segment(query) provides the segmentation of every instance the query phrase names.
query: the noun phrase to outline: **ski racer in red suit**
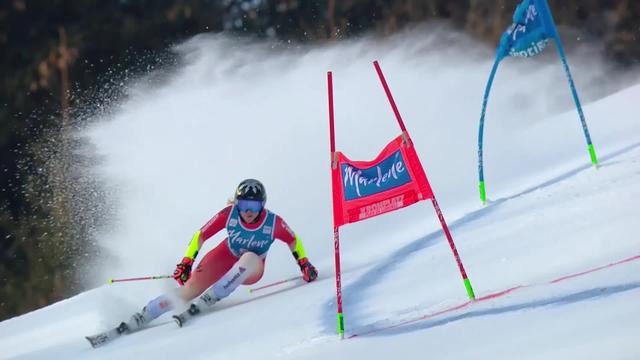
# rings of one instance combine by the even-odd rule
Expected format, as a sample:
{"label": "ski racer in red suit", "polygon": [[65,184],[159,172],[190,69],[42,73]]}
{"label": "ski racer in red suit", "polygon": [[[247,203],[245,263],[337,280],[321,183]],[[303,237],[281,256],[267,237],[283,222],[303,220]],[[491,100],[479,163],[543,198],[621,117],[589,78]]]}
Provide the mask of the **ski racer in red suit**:
{"label": "ski racer in red suit", "polygon": [[[266,192],[262,183],[254,179],[248,179],[241,182],[236,191],[233,203],[221,210],[199,230],[194,235],[181,262],[176,267],[173,276],[182,287],[174,293],[162,295],[152,300],[139,312],[134,314],[129,322],[122,322],[119,327],[124,332],[136,331],[164,313],[173,309],[180,300],[188,302],[198,297],[196,301],[192,303],[187,311],[192,315],[210,307],[221,299],[227,297],[241,284],[252,284],[258,281],[263,275],[267,253],[272,243],[277,239],[287,244],[301,271],[305,281],[310,282],[317,278],[318,272],[307,258],[300,238],[291,230],[282,218],[264,207],[266,200]],[[229,236],[204,256],[193,273],[192,267],[200,249],[205,241],[225,228]]]}

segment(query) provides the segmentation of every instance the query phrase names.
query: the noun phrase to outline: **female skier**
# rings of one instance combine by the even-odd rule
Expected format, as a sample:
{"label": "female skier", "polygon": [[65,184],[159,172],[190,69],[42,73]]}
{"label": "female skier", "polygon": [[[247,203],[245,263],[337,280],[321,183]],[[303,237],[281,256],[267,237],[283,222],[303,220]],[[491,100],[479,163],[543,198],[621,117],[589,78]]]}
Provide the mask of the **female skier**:
{"label": "female skier", "polygon": [[[150,301],[140,312],[133,315],[130,321],[121,323],[118,328],[125,333],[132,332],[139,329],[164,313],[175,308],[177,298],[185,302],[189,302],[200,295],[185,313],[193,315],[210,307],[218,301],[230,295],[239,285],[256,283],[263,275],[267,252],[276,238],[287,244],[301,271],[304,281],[311,282],[317,278],[317,271],[307,258],[301,240],[288,226],[282,218],[264,207],[266,200],[266,192],[262,183],[254,179],[247,179],[238,184],[233,203],[221,210],[199,230],[195,234],[191,240],[184,257],[175,270],[173,276],[182,287],[177,289],[177,293],[162,295]],[[197,255],[204,242],[222,229],[226,229],[228,236],[202,259],[192,274],[192,266]],[[176,318],[181,326],[182,315]]]}

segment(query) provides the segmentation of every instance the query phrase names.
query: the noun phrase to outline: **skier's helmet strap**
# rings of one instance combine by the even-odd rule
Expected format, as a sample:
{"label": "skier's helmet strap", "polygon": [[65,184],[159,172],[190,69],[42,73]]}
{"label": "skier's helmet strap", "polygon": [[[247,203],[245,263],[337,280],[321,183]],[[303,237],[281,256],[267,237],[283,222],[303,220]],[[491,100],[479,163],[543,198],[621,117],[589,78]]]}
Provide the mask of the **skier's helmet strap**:
{"label": "skier's helmet strap", "polygon": [[266,193],[265,187],[260,181],[253,179],[245,179],[239,184],[235,193],[235,199],[236,204],[238,200],[256,200],[265,203],[267,198]]}

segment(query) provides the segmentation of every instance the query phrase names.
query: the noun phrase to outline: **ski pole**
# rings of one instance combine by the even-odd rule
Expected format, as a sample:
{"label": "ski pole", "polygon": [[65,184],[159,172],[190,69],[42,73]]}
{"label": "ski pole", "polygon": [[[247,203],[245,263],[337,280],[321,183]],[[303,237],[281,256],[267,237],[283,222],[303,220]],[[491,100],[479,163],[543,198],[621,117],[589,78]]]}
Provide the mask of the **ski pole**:
{"label": "ski pole", "polygon": [[251,293],[268,288],[282,284],[300,279],[302,279],[302,276],[296,276],[294,277],[278,281],[262,286],[255,288],[250,288],[249,291]]}
{"label": "ski pole", "polygon": [[153,276],[143,277],[131,278],[115,279],[111,278],[107,280],[108,284],[112,284],[115,282],[140,281],[138,280],[148,280],[165,279],[174,277],[171,275],[163,275],[161,276]]}

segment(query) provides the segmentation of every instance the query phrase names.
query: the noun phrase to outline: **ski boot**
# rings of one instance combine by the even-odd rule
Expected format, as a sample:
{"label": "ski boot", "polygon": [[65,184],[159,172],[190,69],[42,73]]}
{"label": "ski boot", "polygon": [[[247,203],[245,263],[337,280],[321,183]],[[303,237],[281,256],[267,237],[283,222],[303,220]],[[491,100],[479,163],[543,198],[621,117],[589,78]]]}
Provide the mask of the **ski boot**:
{"label": "ski boot", "polygon": [[182,313],[178,315],[174,315],[173,317],[178,326],[181,327],[191,318],[201,313],[201,309],[207,310],[220,300],[209,292],[206,292],[198,298],[197,302],[191,304],[187,310]]}

